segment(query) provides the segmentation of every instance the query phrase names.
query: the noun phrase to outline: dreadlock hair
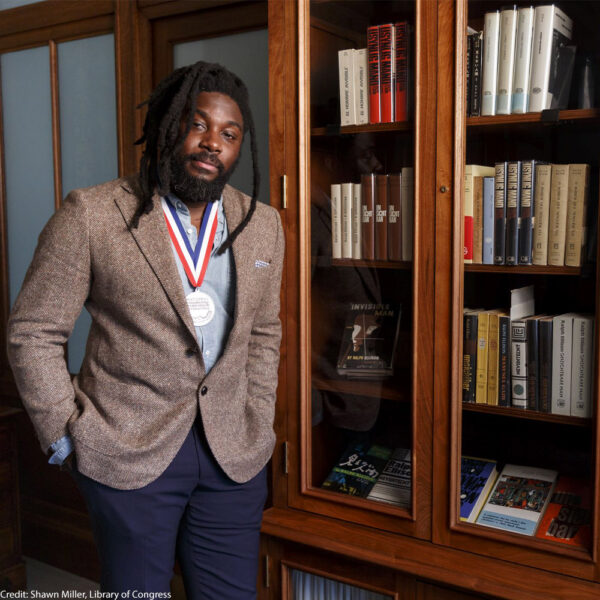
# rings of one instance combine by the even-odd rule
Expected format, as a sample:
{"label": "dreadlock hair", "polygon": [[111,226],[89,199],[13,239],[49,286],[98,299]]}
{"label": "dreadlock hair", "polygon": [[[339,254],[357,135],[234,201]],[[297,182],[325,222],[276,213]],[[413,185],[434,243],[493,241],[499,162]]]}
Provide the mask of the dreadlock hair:
{"label": "dreadlock hair", "polygon": [[[146,144],[140,161],[141,201],[130,223],[130,228],[138,228],[140,216],[151,213],[153,206],[152,197],[155,189],[162,195],[166,195],[171,189],[171,158],[179,152],[192,126],[195,113],[194,108],[198,94],[202,92],[217,92],[227,95],[236,102],[242,114],[244,125],[244,134],[249,130],[253,168],[253,190],[249,211],[219,250],[219,255],[231,246],[236,238],[247,225],[255,211],[260,181],[260,174],[258,169],[256,136],[253,118],[250,110],[248,90],[242,80],[224,67],[218,64],[200,61],[192,65],[180,68],[161,81],[147,100],[137,107],[149,105],[143,128],[143,134],[134,144]],[[181,123],[184,116],[186,120],[185,130],[181,131]]]}

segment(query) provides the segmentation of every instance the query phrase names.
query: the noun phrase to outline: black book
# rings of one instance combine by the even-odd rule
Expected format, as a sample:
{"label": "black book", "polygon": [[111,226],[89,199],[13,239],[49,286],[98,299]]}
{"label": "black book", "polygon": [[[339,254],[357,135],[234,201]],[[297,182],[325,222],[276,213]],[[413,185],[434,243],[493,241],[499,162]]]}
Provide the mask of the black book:
{"label": "black book", "polygon": [[506,182],[507,162],[496,162],[495,167],[494,212],[494,264],[499,265],[505,265],[506,221]]}
{"label": "black book", "polygon": [[522,167],[521,161],[511,161],[507,163],[506,173],[506,233],[505,264],[510,265],[517,265],[519,253],[518,229],[520,218],[521,171]]}
{"label": "black book", "polygon": [[480,116],[481,112],[481,95],[483,44],[483,32],[482,31],[472,34],[473,39],[471,67],[471,108],[470,112],[471,116]]}
{"label": "black book", "polygon": [[463,383],[462,388],[463,402],[471,403],[475,403],[476,389],[477,357],[478,321],[478,311],[472,311],[467,309],[464,313],[463,320]]}
{"label": "black book", "polygon": [[507,315],[499,315],[499,344],[498,353],[499,357],[498,380],[498,406],[511,407],[511,318]]}
{"label": "black book", "polygon": [[541,161],[532,160],[522,161],[521,178],[520,213],[519,228],[518,238],[519,242],[519,264],[523,264],[528,265],[532,264],[533,229],[535,220],[534,201],[535,179],[535,167]]}
{"label": "black book", "polygon": [[469,34],[467,37],[467,43],[466,66],[466,115],[471,117],[471,99],[472,93],[471,84],[472,58],[473,38],[473,34]]}
{"label": "black book", "polygon": [[551,413],[552,387],[553,344],[553,317],[545,317],[539,320],[539,330],[538,334],[539,338],[539,411],[547,413]]}
{"label": "black book", "polygon": [[539,411],[540,405],[539,382],[539,370],[540,366],[539,353],[539,320],[543,317],[539,316],[533,316],[526,319],[527,337],[527,409]]}

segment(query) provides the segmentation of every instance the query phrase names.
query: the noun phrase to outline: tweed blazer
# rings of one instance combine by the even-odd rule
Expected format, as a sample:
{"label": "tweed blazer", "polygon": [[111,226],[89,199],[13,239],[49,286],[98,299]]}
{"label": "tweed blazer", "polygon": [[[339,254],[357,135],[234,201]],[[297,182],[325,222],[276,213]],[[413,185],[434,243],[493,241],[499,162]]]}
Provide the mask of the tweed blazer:
{"label": "tweed blazer", "polygon": [[[199,411],[210,448],[225,473],[236,482],[245,482],[257,474],[270,458],[274,445],[273,421],[281,332],[279,305],[284,242],[280,217],[276,210],[259,202],[251,220],[232,245],[236,279],[234,323],[223,354],[207,376],[175,261],[158,195],[153,196],[154,210],[141,217],[137,230],[127,228],[139,202],[137,176],[71,192],[40,235],[38,246],[8,322],[8,356],[23,403],[32,420],[44,452],[63,435],[72,435],[79,471],[95,480],[118,489],[137,489],[153,481],[165,470],[180,448]],[[80,372],[72,381],[65,359],[64,345],[84,304],[93,319]],[[239,224],[250,207],[250,198],[227,185],[223,192],[223,203],[229,232]]]}

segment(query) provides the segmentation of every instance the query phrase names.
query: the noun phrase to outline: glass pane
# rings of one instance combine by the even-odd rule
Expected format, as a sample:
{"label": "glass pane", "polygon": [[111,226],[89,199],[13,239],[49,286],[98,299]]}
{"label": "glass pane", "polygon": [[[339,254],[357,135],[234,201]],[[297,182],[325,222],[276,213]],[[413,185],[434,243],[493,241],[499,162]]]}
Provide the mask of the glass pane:
{"label": "glass pane", "polygon": [[[411,427],[412,265],[414,186],[414,135],[410,118],[412,90],[406,79],[414,11],[413,4],[390,2],[311,2],[310,50],[311,194],[311,283],[312,420],[311,485],[331,492],[372,499],[371,509],[382,501],[410,510],[412,437]],[[367,57],[368,31],[374,31],[384,39],[384,30],[396,37],[402,62],[394,58],[405,83],[392,86],[399,110],[396,114],[392,99],[386,99],[384,117],[394,124],[381,126],[380,115],[370,114],[367,81],[370,76]],[[391,35],[387,49],[388,63],[396,56]],[[345,114],[347,100],[355,116]],[[345,129],[345,125],[360,125],[360,129]]]}
{"label": "glass pane", "polygon": [[41,0],[0,0],[0,10],[4,10],[17,7],[35,3],[39,2]]}
{"label": "glass pane", "polygon": [[[261,188],[258,200],[269,204],[269,120],[268,116],[269,98],[268,75],[268,35],[266,29],[254,31],[175,44],[173,51],[173,63],[175,68],[191,64],[199,60],[219,63],[239,75],[248,87],[251,109],[255,123],[259,159],[258,164],[261,176]],[[250,195],[252,191],[252,164],[249,140],[246,136],[242,149],[242,158],[230,182],[235,187]]]}
{"label": "glass pane", "polygon": [[292,569],[292,600],[391,600],[391,596],[382,594],[312,574],[300,570]]}
{"label": "glass pane", "polygon": [[2,102],[5,154],[5,172],[10,303],[13,304],[20,289],[27,269],[32,259],[39,234],[54,211],[54,194],[50,79],[48,46],[0,55],[0,64],[2,79]]}
{"label": "glass pane", "polygon": [[[114,36],[108,34],[58,44],[59,86],[61,137],[62,186],[65,195],[73,189],[95,185],[118,177]],[[69,372],[75,373],[79,371],[91,322],[90,317],[85,308],[76,324],[68,345]]]}

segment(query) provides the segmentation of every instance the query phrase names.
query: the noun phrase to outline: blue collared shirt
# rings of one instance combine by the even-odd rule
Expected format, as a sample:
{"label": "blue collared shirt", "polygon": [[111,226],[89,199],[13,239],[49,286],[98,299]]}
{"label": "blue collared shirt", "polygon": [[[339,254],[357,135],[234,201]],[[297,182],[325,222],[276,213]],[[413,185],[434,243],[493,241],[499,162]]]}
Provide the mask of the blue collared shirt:
{"label": "blue collared shirt", "polygon": [[[195,328],[198,344],[203,357],[207,375],[223,353],[233,324],[235,304],[235,266],[232,252],[230,248],[220,255],[216,255],[218,250],[228,237],[227,225],[221,196],[218,202],[217,227],[210,260],[200,290],[210,295],[215,305],[215,315],[209,324]],[[174,207],[188,237],[191,247],[195,248],[198,238],[198,232],[191,222],[191,215],[186,205],[174,195],[169,195],[165,198]],[[72,439],[67,435],[53,443],[50,448],[52,452],[48,463],[61,465],[73,450]],[[186,297],[195,290],[190,283],[172,242],[170,243]]]}

